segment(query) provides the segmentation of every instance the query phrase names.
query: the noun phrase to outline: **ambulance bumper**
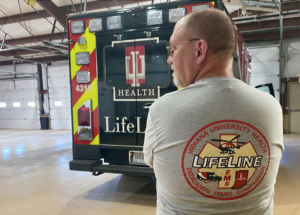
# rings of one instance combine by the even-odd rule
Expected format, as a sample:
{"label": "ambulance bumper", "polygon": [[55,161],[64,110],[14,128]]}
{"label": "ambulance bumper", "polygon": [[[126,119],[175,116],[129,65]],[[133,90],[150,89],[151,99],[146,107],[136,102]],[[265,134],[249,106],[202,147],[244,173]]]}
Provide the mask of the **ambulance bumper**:
{"label": "ambulance bumper", "polygon": [[152,168],[148,167],[140,166],[117,165],[103,165],[101,160],[82,160],[76,159],[74,160],[69,162],[70,170],[80,171],[84,171],[93,172],[94,175],[98,175],[104,173],[113,173],[129,175],[135,175],[150,176],[154,176],[154,172]]}

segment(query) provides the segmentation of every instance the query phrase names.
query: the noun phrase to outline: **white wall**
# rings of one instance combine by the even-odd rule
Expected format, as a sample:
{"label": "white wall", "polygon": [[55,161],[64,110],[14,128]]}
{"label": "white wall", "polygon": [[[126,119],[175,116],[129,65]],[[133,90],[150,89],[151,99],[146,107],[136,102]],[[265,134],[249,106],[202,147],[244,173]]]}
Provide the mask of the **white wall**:
{"label": "white wall", "polygon": [[[72,129],[71,112],[70,87],[69,72],[69,65],[65,63],[66,64],[58,64],[48,67],[48,77],[49,91],[50,101],[49,99],[50,107],[50,121],[52,129]],[[62,107],[54,107],[54,101],[62,101],[63,105]]]}
{"label": "white wall", "polygon": [[[6,108],[0,108],[0,129],[37,129],[40,127],[38,106],[39,108],[38,97],[38,84],[36,80],[24,80],[15,82],[15,88],[12,81],[0,81],[0,102],[6,102]],[[24,65],[17,65],[16,70],[18,72],[31,73],[35,74],[37,70],[37,65]],[[14,71],[13,66],[0,66],[0,70]],[[36,102],[36,107],[28,107],[26,102]],[[20,102],[22,106],[18,107],[13,107],[13,102]],[[0,72],[1,75],[8,74]]]}

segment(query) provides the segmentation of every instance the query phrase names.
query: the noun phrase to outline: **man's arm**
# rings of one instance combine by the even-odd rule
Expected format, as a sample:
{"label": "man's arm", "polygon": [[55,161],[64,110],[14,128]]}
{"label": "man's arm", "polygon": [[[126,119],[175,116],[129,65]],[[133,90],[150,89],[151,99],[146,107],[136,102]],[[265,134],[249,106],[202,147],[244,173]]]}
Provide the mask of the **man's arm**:
{"label": "man's arm", "polygon": [[150,110],[149,111],[147,121],[147,125],[146,127],[144,145],[143,150],[145,163],[150,166],[153,167],[153,152],[155,145],[155,133],[151,117]]}

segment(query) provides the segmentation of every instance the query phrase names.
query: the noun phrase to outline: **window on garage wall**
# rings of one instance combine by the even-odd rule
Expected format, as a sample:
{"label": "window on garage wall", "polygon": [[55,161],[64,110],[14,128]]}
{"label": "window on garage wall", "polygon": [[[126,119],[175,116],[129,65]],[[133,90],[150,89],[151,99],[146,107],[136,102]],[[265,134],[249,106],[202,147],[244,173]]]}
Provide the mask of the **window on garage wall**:
{"label": "window on garage wall", "polygon": [[59,107],[63,106],[63,105],[62,101],[54,101],[54,105],[55,107]]}
{"label": "window on garage wall", "polygon": [[21,103],[19,102],[13,102],[13,106],[14,108],[21,107]]}
{"label": "window on garage wall", "polygon": [[6,106],[6,102],[0,102],[0,108],[5,108]]}
{"label": "window on garage wall", "polygon": [[36,103],[34,102],[27,102],[27,106],[30,107],[35,107],[36,105]]}

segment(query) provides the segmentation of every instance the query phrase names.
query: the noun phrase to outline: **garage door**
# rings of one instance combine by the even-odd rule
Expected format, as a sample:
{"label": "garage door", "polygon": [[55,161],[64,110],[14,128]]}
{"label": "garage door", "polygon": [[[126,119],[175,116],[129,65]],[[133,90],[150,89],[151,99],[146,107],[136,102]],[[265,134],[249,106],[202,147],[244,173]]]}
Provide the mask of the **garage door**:
{"label": "garage door", "polygon": [[250,51],[252,55],[251,76],[251,80],[250,82],[251,86],[256,87],[254,86],[270,83],[274,84],[273,85],[275,94],[275,98],[279,101],[280,101],[280,94],[279,92],[280,80],[279,76],[278,76],[280,72],[279,67],[279,46],[269,46],[271,47],[265,46],[267,47],[254,47],[250,48]]}
{"label": "garage door", "polygon": [[69,70],[69,66],[58,66],[54,67],[48,67],[48,75],[49,95],[50,117],[51,129],[71,129],[71,124],[70,91]]}
{"label": "garage door", "polygon": [[[36,80],[19,80],[14,82],[15,84],[11,81],[1,81],[0,84],[0,129],[39,129],[40,125],[39,119],[38,100],[38,89],[37,91],[38,84]],[[30,65],[16,65],[16,72],[30,73],[34,74],[36,71],[36,66]],[[14,71],[12,66],[8,66],[6,67],[1,67],[2,70]]]}

